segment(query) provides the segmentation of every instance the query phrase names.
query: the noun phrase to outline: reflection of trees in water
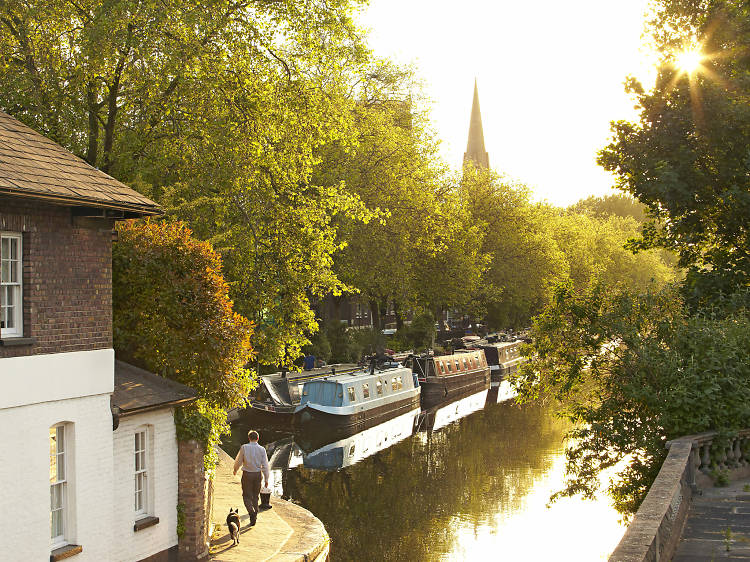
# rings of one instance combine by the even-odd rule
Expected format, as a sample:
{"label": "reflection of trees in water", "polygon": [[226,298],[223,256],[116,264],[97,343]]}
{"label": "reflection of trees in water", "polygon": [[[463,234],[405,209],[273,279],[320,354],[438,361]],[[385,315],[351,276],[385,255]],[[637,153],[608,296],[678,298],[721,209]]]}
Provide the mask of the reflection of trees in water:
{"label": "reflection of trees in water", "polygon": [[435,433],[418,434],[341,471],[335,472],[316,471],[300,468],[288,472],[284,488],[286,494],[303,505],[322,520],[331,536],[333,560],[421,560],[432,559],[449,550],[454,538],[450,519],[456,517],[475,526],[493,525],[496,513],[518,510],[537,479],[551,466],[554,454],[561,452],[564,426],[545,410],[534,407],[518,407],[501,404],[476,413]]}

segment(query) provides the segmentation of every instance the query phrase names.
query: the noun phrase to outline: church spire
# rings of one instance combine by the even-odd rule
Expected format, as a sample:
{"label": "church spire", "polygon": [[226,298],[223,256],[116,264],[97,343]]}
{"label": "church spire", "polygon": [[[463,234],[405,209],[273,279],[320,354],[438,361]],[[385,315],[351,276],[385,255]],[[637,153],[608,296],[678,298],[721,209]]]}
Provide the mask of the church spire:
{"label": "church spire", "polygon": [[485,148],[479,101],[477,83],[475,78],[473,99],[468,137],[467,148],[464,157],[464,163],[471,160],[476,168],[489,168],[489,158]]}

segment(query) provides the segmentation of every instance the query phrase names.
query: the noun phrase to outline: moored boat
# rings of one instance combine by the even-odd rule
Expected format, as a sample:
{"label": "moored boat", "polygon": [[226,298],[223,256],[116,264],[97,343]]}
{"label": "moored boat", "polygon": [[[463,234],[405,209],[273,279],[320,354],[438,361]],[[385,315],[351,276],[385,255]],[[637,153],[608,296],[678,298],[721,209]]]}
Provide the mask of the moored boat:
{"label": "moored boat", "polygon": [[293,420],[294,426],[300,428],[321,424],[331,431],[361,431],[419,407],[421,390],[410,369],[395,364],[382,368],[363,369],[346,374],[337,374],[304,382],[300,404],[295,409]]}
{"label": "moored boat", "polygon": [[300,372],[288,371],[283,371],[261,377],[259,386],[252,397],[248,402],[248,408],[255,416],[259,416],[264,422],[269,423],[290,424],[295,410],[300,403],[304,384],[306,381],[318,379],[329,376],[354,372],[362,368],[354,364],[334,364],[324,367]]}
{"label": "moored boat", "polygon": [[520,355],[520,347],[523,342],[519,340],[507,342],[493,342],[481,341],[475,342],[470,346],[474,350],[483,350],[491,373],[491,379],[493,383],[499,383],[506,380],[509,375],[517,371],[520,365],[525,361],[524,357]]}
{"label": "moored boat", "polygon": [[467,350],[461,353],[439,356],[428,355],[413,357],[411,364],[413,372],[417,377],[422,390],[422,407],[429,407],[437,403],[473,390],[479,391],[490,387],[490,372],[483,350]]}

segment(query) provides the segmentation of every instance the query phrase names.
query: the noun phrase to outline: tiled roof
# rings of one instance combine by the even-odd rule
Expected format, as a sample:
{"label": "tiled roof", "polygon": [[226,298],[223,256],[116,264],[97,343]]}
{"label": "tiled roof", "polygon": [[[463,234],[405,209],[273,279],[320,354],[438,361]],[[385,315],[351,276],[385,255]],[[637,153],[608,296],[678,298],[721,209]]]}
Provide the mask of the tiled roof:
{"label": "tiled roof", "polygon": [[133,212],[142,215],[162,214],[160,206],[139,193],[82,160],[51,140],[45,137],[4,112],[0,111],[0,193],[50,200],[66,204],[99,207]]}
{"label": "tiled roof", "polygon": [[116,359],[115,364],[115,377],[114,392],[112,396],[112,403],[119,408],[121,416],[159,408],[183,404],[195,400],[196,392],[190,387],[152,373]]}

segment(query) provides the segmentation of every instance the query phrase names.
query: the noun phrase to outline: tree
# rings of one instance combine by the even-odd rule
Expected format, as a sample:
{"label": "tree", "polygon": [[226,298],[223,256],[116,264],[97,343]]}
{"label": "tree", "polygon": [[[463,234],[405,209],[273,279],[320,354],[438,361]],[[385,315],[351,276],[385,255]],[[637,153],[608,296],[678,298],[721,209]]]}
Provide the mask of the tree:
{"label": "tree", "polygon": [[589,497],[598,489],[600,471],[620,465],[616,474],[610,479],[608,490],[618,510],[627,515],[636,511],[666,456],[666,440],[710,430],[733,431],[750,424],[750,318],[748,293],[737,294],[719,309],[712,307],[691,314],[674,287],[639,294],[597,283],[584,292],[575,292],[569,282],[557,287],[551,305],[536,318],[532,333],[535,352],[514,378],[521,400],[555,398],[562,406],[562,414],[576,426],[568,435],[566,487],[554,497],[579,494]]}
{"label": "tree", "polygon": [[[662,60],[654,90],[647,93],[637,81],[629,79],[628,90],[636,98],[640,112],[639,122],[613,122],[614,141],[599,154],[599,163],[618,177],[618,186],[647,205],[652,218],[643,228],[642,238],[631,246],[635,249],[662,247],[677,252],[680,266],[688,268],[686,288],[692,299],[714,296],[747,285],[750,272],[750,78],[750,61],[745,53],[750,37],[750,5],[737,0],[664,0],[659,5],[650,29]],[[679,52],[689,48],[699,48],[704,55],[700,65],[694,72],[687,72],[675,63]]]}
{"label": "tree", "polygon": [[114,347],[118,357],[160,375],[190,386],[197,391],[199,400],[182,415],[180,427],[209,444],[209,455],[221,434],[227,431],[225,409],[243,405],[245,398],[255,384],[250,372],[244,367],[255,355],[251,346],[252,324],[234,311],[228,295],[229,288],[221,274],[221,258],[207,243],[196,240],[184,224],[165,222],[131,222],[117,224],[118,240],[113,247],[113,329]]}
{"label": "tree", "polygon": [[466,212],[479,224],[483,225],[485,230],[481,248],[482,254],[489,256],[491,260],[483,277],[483,288],[478,298],[486,310],[487,326],[496,329],[528,326],[532,316],[539,312],[549,300],[551,289],[563,268],[565,258],[548,232],[545,222],[547,212],[544,206],[531,203],[528,189],[505,180],[491,171],[476,169],[469,165],[464,168],[461,186],[461,190]]}
{"label": "tree", "polygon": [[351,19],[356,0],[252,1],[203,0],[187,3],[85,0],[74,2],[59,0],[29,4],[22,0],[11,0],[0,5],[0,98],[3,108],[105,171],[162,203],[170,216],[187,221],[198,238],[209,240],[222,255],[230,291],[238,309],[257,324],[253,340],[261,362],[270,363],[295,357],[315,323],[308,296],[339,290],[342,285],[332,271],[332,255],[338,248],[335,221],[340,214],[363,217],[362,205],[336,181],[322,184],[312,182],[312,173],[323,147],[334,142],[347,147],[353,140],[350,90],[369,66],[369,56]]}

